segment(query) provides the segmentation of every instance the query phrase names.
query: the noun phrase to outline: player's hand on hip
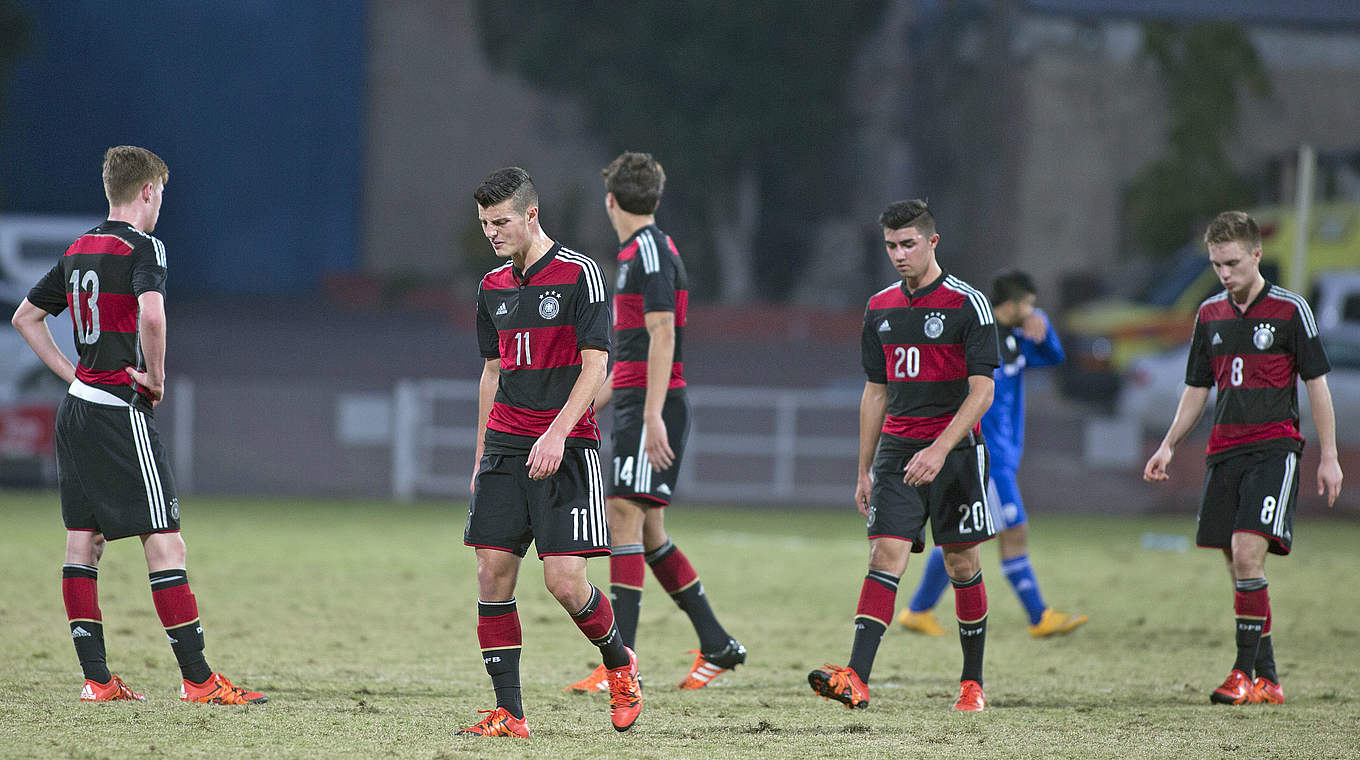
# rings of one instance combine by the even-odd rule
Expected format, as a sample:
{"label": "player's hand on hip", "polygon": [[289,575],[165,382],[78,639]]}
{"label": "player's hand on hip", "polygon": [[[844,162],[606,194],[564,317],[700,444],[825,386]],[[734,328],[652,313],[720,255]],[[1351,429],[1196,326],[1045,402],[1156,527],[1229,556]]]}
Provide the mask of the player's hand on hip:
{"label": "player's hand on hip", "polygon": [[1172,452],[1164,447],[1159,447],[1146,464],[1143,473],[1143,479],[1148,482],[1164,481],[1168,479],[1167,469],[1172,457]]}
{"label": "player's hand on hip", "polygon": [[669,469],[674,463],[674,453],[669,445],[667,428],[663,420],[658,419],[646,421],[646,430],[645,451],[652,468],[658,472]]}
{"label": "player's hand on hip", "polygon": [[855,503],[859,512],[866,517],[868,517],[873,481],[871,474],[866,471],[858,476],[855,494]]}
{"label": "player's hand on hip", "polygon": [[157,404],[163,399],[164,391],[163,382],[156,382],[149,373],[145,372],[139,371],[132,367],[126,367],[125,372],[138,384],[142,386],[146,389],[152,400],[153,406]]}
{"label": "player's hand on hip", "polygon": [[1319,465],[1317,477],[1318,481],[1318,495],[1326,495],[1328,508],[1332,507],[1340,492],[1343,476],[1338,461],[1324,458]]}
{"label": "player's hand on hip", "polygon": [[556,434],[551,429],[537,439],[531,449],[527,459],[527,466],[529,470],[529,477],[534,480],[548,478],[559,469],[564,453],[565,436]]}
{"label": "player's hand on hip", "polygon": [[917,452],[909,461],[904,469],[904,475],[903,482],[914,487],[926,485],[932,482],[941,470],[948,451],[939,451],[936,446],[933,444]]}

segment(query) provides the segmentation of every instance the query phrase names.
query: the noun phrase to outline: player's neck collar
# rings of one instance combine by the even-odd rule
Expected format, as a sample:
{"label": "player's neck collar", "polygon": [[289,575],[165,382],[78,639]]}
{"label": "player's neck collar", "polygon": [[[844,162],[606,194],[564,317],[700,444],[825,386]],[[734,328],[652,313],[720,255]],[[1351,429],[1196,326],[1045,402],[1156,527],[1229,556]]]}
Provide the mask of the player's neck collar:
{"label": "player's neck collar", "polygon": [[525,270],[521,271],[518,267],[512,267],[514,273],[516,277],[523,285],[536,274],[541,271],[554,259],[561,247],[559,244],[554,241],[551,246],[544,254]]}
{"label": "player's neck collar", "polygon": [[902,279],[900,287],[904,294],[913,299],[919,298],[931,292],[938,287],[944,282],[947,273],[941,268],[940,273],[936,279],[917,288],[914,291],[908,288],[906,278]]}

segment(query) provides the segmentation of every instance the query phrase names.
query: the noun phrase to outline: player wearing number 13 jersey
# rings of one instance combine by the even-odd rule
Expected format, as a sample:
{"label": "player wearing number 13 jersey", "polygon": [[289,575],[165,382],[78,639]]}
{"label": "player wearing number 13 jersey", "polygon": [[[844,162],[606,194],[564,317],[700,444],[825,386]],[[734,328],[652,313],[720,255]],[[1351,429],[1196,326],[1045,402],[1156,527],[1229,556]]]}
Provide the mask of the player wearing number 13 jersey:
{"label": "player wearing number 13 jersey", "polygon": [[[171,470],[152,413],[164,392],[166,251],[161,242],[150,235],[158,220],[168,168],[157,155],[139,147],[119,146],[106,151],[102,178],[109,203],[108,220],[76,240],[18,308],[11,322],[48,367],[71,386],[57,413],[56,438],[60,496],[67,537],[62,591],[74,644],[86,679],[79,698],[83,701],[144,700],[108,670],[97,590],[98,564],[106,541],[136,535],[142,539],[154,604],[182,671],[181,698],[187,701],[238,704],[267,701],[263,695],[241,689],[210,669],[203,655],[204,639],[194,595],[190,591],[185,567],[186,549],[180,533],[180,512]],[[80,360],[75,366],[56,348],[44,319],[69,309]]]}
{"label": "player wearing number 13 jersey", "polygon": [[923,201],[912,200],[890,204],[880,217],[888,257],[903,279],[869,298],[862,335],[862,362],[867,378],[860,406],[859,468],[855,499],[858,510],[867,517],[870,546],[869,570],[859,597],[852,650],[847,667],[826,666],[808,674],[814,692],[853,707],[867,706],[869,673],[883,634],[893,617],[896,590],[910,552],[923,550],[925,523],[930,522],[935,543],[943,548],[946,570],[954,586],[964,665],[955,710],[983,710],[982,666],[987,610],[978,545],[996,534],[987,505],[987,455],[978,423],[993,401],[993,371],[1000,363],[995,321],[987,298],[968,284],[943,272],[935,257],[939,238],[933,217]]}
{"label": "player wearing number 13 jersey", "polygon": [[477,296],[477,335],[484,366],[480,382],[475,471],[464,542],[477,551],[478,635],[484,666],[492,681],[498,705],[483,720],[459,733],[481,736],[529,736],[518,677],[522,636],[514,594],[521,560],[533,542],[543,565],[545,585],[599,652],[609,676],[611,722],[618,732],[630,728],[642,709],[636,656],[622,643],[609,599],[586,579],[586,557],[608,554],[610,546],[592,400],[606,378],[610,339],[608,291],[601,271],[595,262],[552,241],[540,226],[537,190],[527,171],[509,166],[489,174],[474,192],[483,232],[498,257],[510,260],[484,277]]}
{"label": "player wearing number 13 jersey", "polygon": [[1261,233],[1253,218],[1234,210],[1215,217],[1204,235],[1211,263],[1225,290],[1200,305],[1187,363],[1186,384],[1171,427],[1143,470],[1146,481],[1164,481],[1175,447],[1194,426],[1206,404],[1209,388],[1216,385],[1218,396],[1207,452],[1207,469],[1198,519],[1197,545],[1224,550],[1235,585],[1237,657],[1227,680],[1209,696],[1214,703],[1283,702],[1283,694],[1276,671],[1271,634],[1272,617],[1264,568],[1267,553],[1289,554],[1292,544],[1293,517],[1298,489],[1297,468],[1304,441],[1299,430],[1296,383],[1303,378],[1322,452],[1317,475],[1318,490],[1332,506],[1343,480],[1336,449],[1334,412],[1325,376],[1330,369],[1311,310],[1302,297],[1266,281],[1260,271]]}

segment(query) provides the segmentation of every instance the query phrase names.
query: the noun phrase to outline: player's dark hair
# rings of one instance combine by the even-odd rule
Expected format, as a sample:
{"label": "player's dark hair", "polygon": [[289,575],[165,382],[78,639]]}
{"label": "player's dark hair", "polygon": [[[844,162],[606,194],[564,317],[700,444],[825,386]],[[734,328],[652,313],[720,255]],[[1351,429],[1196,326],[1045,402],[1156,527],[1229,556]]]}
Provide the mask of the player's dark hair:
{"label": "player's dark hair", "polygon": [[915,227],[921,235],[927,238],[936,233],[935,222],[924,200],[915,199],[895,202],[887,206],[880,216],[879,221],[882,226],[888,229],[898,230],[908,227]]}
{"label": "player's dark hair", "polygon": [[533,181],[527,171],[519,167],[506,167],[497,170],[488,175],[475,190],[473,196],[481,208],[489,208],[510,199],[514,200],[513,207],[516,212],[523,213],[529,208],[538,204],[539,198]]}
{"label": "player's dark hair", "polygon": [[1020,270],[1010,270],[997,275],[993,281],[990,298],[991,303],[994,307],[1009,301],[1019,301],[1038,292],[1033,280],[1029,274]]}
{"label": "player's dark hair", "polygon": [[146,184],[159,181],[163,184],[168,181],[168,169],[164,161],[151,151],[135,146],[124,145],[111,147],[105,153],[102,168],[102,178],[107,198],[111,204],[117,206],[132,202]]}
{"label": "player's dark hair", "polygon": [[1250,215],[1240,211],[1225,211],[1216,216],[1210,223],[1204,235],[1205,245],[1240,242],[1246,245],[1248,251],[1262,247],[1262,238],[1258,224]]}
{"label": "player's dark hair", "polygon": [[632,214],[643,215],[654,214],[659,204],[664,188],[666,177],[663,167],[649,153],[624,152],[602,170],[606,191],[612,194],[621,209]]}

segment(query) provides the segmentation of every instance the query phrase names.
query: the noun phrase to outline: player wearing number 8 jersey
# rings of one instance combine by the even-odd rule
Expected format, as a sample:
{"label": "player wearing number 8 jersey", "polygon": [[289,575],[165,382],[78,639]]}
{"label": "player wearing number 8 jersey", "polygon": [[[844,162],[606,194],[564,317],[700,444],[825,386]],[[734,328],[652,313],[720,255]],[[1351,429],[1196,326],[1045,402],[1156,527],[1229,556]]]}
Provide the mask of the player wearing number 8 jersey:
{"label": "player wearing number 8 jersey", "polygon": [[1194,426],[1205,407],[1210,386],[1217,386],[1218,397],[1207,452],[1207,470],[1198,519],[1197,545],[1224,550],[1234,584],[1237,656],[1227,681],[1209,695],[1214,703],[1283,702],[1283,694],[1276,671],[1271,633],[1272,617],[1264,568],[1267,553],[1287,554],[1291,551],[1293,519],[1298,488],[1297,466],[1304,442],[1299,430],[1296,383],[1304,379],[1321,448],[1316,486],[1331,507],[1340,489],[1342,478],[1336,445],[1334,412],[1325,375],[1330,369],[1311,310],[1304,298],[1266,281],[1260,272],[1261,234],[1256,222],[1244,212],[1229,211],[1214,218],[1204,235],[1211,263],[1225,289],[1199,306],[1187,364],[1186,385],[1169,431],[1144,468],[1146,481],[1164,481],[1175,448]]}
{"label": "player wearing number 8 jersey", "polygon": [[610,339],[608,292],[601,270],[591,259],[555,243],[540,227],[537,191],[528,173],[512,166],[490,174],[474,192],[483,231],[498,257],[510,260],[483,277],[477,297],[477,334],[484,365],[480,383],[475,471],[464,541],[476,551],[478,570],[478,636],[487,673],[491,677],[498,705],[481,722],[459,733],[482,736],[528,736],[519,680],[521,634],[514,593],[521,559],[533,542],[543,563],[545,585],[600,653],[609,672],[612,722],[617,731],[630,729],[642,707],[636,657],[621,641],[609,600],[586,579],[586,558],[610,553],[598,452],[599,434],[591,404],[606,376]]}
{"label": "player wearing number 8 jersey", "polygon": [[986,494],[988,459],[978,422],[993,400],[993,371],[1000,363],[995,319],[985,295],[940,268],[935,253],[939,239],[933,218],[923,200],[892,203],[880,217],[888,256],[903,279],[869,298],[862,335],[862,362],[867,378],[860,406],[859,470],[855,498],[857,509],[867,517],[870,548],[869,571],[860,591],[851,656],[847,667],[825,666],[808,674],[814,692],[852,707],[867,706],[870,670],[885,629],[892,619],[898,582],[906,568],[909,553],[923,551],[925,523],[930,523],[935,544],[943,548],[946,570],[954,586],[964,664],[955,710],[983,710],[982,668],[987,606],[977,546],[995,535]]}
{"label": "player wearing number 8 jersey", "polygon": [[[188,586],[178,500],[165,452],[158,435],[153,412],[164,392],[166,252],[162,242],[150,235],[158,219],[168,168],[154,153],[134,146],[117,146],[106,151],[102,177],[110,208],[107,221],[77,239],[19,307],[11,321],[46,365],[71,386],[58,410],[56,436],[59,484],[63,518],[68,532],[62,589],[73,641],[86,678],[80,698],[85,701],[143,699],[108,670],[97,591],[97,569],[106,541],[136,535],[143,543],[154,603],[182,671],[181,699],[234,705],[267,700],[262,694],[242,690],[209,668],[203,655],[204,641],[195,598]],[[80,363],[73,366],[55,345],[44,319],[70,309]]]}

